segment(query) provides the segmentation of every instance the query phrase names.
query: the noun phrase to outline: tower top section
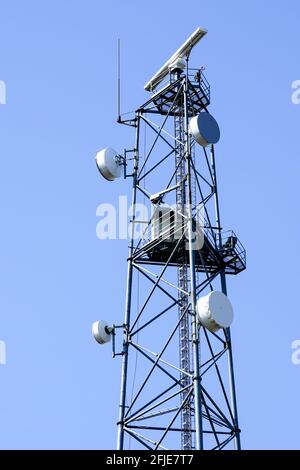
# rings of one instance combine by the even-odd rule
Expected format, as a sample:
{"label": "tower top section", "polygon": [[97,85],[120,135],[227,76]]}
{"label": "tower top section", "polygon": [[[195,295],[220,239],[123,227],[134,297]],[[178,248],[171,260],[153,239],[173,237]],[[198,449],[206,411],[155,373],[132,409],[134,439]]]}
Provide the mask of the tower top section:
{"label": "tower top section", "polygon": [[144,86],[145,90],[150,92],[168,75],[170,67],[179,59],[188,58],[189,55],[194,46],[206,35],[207,31],[206,29],[198,27],[192,34],[179,48],[169,59]]}

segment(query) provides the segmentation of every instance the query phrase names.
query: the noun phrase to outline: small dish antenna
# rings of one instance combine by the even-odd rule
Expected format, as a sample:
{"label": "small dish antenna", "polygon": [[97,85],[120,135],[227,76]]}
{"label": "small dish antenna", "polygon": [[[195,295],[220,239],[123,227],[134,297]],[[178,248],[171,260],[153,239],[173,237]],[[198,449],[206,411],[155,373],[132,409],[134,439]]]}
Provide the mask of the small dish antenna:
{"label": "small dish antenna", "polygon": [[114,327],[109,326],[107,322],[103,320],[101,320],[93,323],[92,328],[92,333],[95,339],[100,345],[110,342],[112,336],[113,328]]}
{"label": "small dish antenna", "polygon": [[112,181],[120,177],[124,172],[124,161],[123,157],[118,154],[114,149],[110,148],[106,148],[96,153],[96,161],[97,167],[103,177],[109,181]]}
{"label": "small dish antenna", "polygon": [[227,296],[223,293],[218,291],[212,291],[207,295],[198,299],[197,304],[197,310],[198,318],[199,322],[211,332],[215,332],[222,328],[228,328],[232,324],[233,318],[233,309],[230,301]]}
{"label": "small dish antenna", "polygon": [[192,117],[189,124],[189,128],[190,132],[193,136],[197,143],[201,145],[202,147],[206,147],[211,144],[215,144],[219,141],[220,137],[220,130],[217,122],[211,114],[207,112],[202,112],[196,116]]}

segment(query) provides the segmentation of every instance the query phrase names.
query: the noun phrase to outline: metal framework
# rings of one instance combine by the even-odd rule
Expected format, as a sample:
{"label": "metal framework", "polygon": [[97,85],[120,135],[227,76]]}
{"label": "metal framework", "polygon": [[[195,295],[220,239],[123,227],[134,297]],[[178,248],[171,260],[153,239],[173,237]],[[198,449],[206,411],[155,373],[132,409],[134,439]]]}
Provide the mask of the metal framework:
{"label": "metal framework", "polygon": [[[245,250],[233,232],[224,232],[221,227],[214,147],[204,148],[198,146],[188,132],[189,119],[200,112],[207,112],[210,101],[210,88],[202,70],[190,69],[187,62],[186,71],[175,70],[146,103],[139,107],[132,118],[119,121],[135,128],[136,135],[134,149],[125,151],[125,157],[133,155],[132,159],[127,158],[125,175],[132,177],[132,214],[128,264],[125,318],[123,326],[122,369],[117,448],[168,449],[209,449],[240,448],[240,431],[238,422],[231,339],[229,328],[213,334],[197,322],[196,307],[197,297],[220,287],[226,293],[226,275],[235,275],[246,268]],[[149,213],[141,213],[139,202],[147,205]],[[159,191],[163,194],[154,201],[151,196]],[[126,174],[132,164],[132,174]],[[158,225],[154,228],[154,219]]]}

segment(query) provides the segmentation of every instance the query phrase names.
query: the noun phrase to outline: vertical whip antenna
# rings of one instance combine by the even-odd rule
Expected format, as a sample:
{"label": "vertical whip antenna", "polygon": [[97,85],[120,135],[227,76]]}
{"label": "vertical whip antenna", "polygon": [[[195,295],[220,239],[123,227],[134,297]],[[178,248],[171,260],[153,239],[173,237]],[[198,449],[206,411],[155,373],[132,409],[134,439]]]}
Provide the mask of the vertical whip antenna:
{"label": "vertical whip antenna", "polygon": [[118,38],[117,45],[117,103],[118,117],[117,122],[121,122],[121,42],[120,38]]}

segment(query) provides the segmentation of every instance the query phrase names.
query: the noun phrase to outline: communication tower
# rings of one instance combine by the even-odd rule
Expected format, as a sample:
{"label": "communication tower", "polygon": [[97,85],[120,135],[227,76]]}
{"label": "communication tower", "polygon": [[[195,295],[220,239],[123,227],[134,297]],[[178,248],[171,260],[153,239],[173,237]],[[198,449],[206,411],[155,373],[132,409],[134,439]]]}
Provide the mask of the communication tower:
{"label": "communication tower", "polygon": [[[125,316],[123,324],[109,326],[104,320],[93,324],[94,338],[102,344],[112,340],[114,356],[121,356],[122,362],[117,448],[168,449],[208,449],[241,448],[240,441],[230,328],[233,318],[233,310],[227,295],[226,276],[239,274],[246,266],[246,251],[233,231],[224,231],[221,224],[216,169],[215,146],[221,137],[217,122],[209,112],[210,98],[210,86],[201,68],[190,68],[189,62],[191,50],[207,34],[206,30],[198,28],[144,87],[150,96],[131,116],[119,117],[118,121],[135,129],[135,145],[121,154],[110,148],[98,152],[96,160],[99,171],[105,179],[112,181],[123,175],[132,180],[132,202],[131,233],[129,245]],[[122,345],[118,344],[118,332],[122,332]]]}

